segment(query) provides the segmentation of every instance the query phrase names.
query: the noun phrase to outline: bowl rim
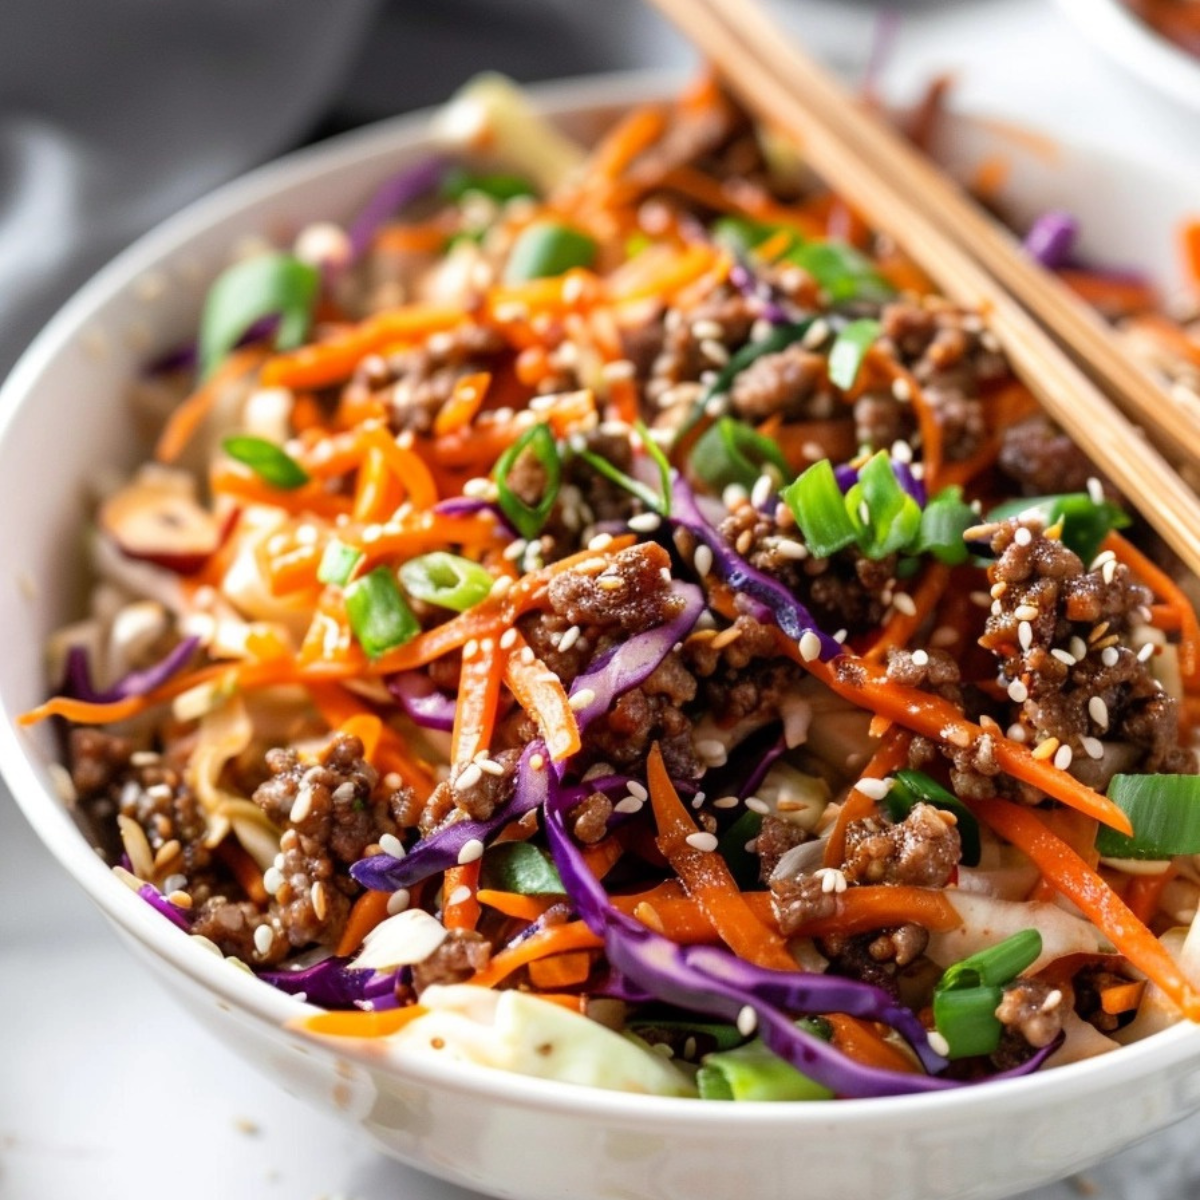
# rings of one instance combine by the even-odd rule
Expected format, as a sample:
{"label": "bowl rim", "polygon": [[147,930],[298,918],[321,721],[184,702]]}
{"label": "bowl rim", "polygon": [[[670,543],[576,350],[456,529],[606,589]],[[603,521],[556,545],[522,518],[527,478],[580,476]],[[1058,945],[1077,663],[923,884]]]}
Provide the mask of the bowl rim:
{"label": "bowl rim", "polygon": [[[119,880],[91,848],[63,802],[40,774],[28,735],[10,720],[0,720],[0,773],[27,820],[54,857],[117,928],[160,961],[253,1020],[349,1063],[392,1073],[399,1079],[527,1107],[633,1124],[652,1118],[661,1127],[734,1126],[746,1135],[770,1136],[805,1125],[872,1125],[886,1118],[919,1125],[945,1115],[949,1105],[1014,1111],[1023,1107],[1026,1095],[1035,1091],[1041,1104],[1070,1099],[1097,1085],[1120,1087],[1153,1073],[1200,1061],[1200,1029],[1181,1023],[1115,1052],[1022,1078],[917,1094],[802,1105],[750,1101],[731,1105],[702,1104],[692,1099],[617,1092],[525,1076],[476,1065],[416,1057],[404,1062],[381,1057],[379,1045],[313,1037],[294,1030],[294,1020],[317,1010],[209,952],[162,917]],[[277,193],[382,152],[405,156],[420,152],[434,107],[377,122],[277,158],[197,199],[133,242],[74,293],[30,344],[0,388],[0,445],[52,362],[122,290],[185,243]],[[551,116],[631,104],[672,94],[679,73],[655,70],[616,73],[536,84],[523,89]],[[1068,145],[1118,162],[1131,158],[1073,137]]]}

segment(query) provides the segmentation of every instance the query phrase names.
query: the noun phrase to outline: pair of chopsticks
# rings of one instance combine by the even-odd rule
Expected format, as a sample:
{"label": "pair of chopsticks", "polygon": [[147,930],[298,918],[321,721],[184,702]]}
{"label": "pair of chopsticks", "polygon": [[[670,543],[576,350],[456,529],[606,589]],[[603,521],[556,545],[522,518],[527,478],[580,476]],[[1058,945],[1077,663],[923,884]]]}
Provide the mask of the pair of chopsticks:
{"label": "pair of chopsticks", "polygon": [[768,17],[754,0],[651,0],[713,64],[731,91],[766,123],[798,139],[809,163],[875,227],[898,242],[950,300],[985,312],[1014,369],[1054,419],[1136,507],[1193,572],[1200,573],[1200,502],[1170,464],[1200,466],[1200,416],[1178,403],[1122,351],[1118,337],[1102,318],[1024,253],[1007,233],[916,149],[860,104]]}

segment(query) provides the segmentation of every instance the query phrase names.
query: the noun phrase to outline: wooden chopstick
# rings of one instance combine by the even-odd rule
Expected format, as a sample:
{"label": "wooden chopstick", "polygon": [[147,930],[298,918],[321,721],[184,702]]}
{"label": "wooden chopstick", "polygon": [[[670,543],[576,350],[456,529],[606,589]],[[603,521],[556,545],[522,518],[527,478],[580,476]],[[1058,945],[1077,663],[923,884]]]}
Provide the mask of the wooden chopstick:
{"label": "wooden chopstick", "polygon": [[[808,161],[878,229],[894,238],[951,300],[984,310],[1014,369],[1050,414],[1129,499],[1193,571],[1200,572],[1200,502],[1167,461],[1104,393],[1110,391],[1170,448],[1174,460],[1200,462],[1200,424],[1119,353],[1115,333],[1071,297],[1033,263],[951,183],[896,134],[858,106],[842,88],[777,29],[752,0],[652,0],[715,65],[731,89],[761,118],[799,139]],[[1069,355],[1046,330],[1050,328],[1072,348]],[[1103,377],[1103,392],[1079,364]]]}

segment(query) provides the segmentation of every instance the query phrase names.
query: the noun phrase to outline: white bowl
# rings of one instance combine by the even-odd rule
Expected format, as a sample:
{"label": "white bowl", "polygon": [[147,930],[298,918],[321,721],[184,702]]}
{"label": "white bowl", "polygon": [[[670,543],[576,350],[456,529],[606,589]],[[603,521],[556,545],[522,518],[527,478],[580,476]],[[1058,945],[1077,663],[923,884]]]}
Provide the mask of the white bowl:
{"label": "white bowl", "polygon": [[[100,465],[130,463],[135,445],[124,405],[125,386],[144,360],[187,336],[207,285],[232,242],[250,233],[287,234],[309,219],[346,217],[397,165],[426,151],[426,116],[418,114],[337,140],[265,168],[178,215],[117,259],[59,314],[25,356],[0,393],[0,471],[11,506],[0,548],[0,626],[5,667],[0,677],[0,763],[7,784],[40,836],[136,951],[211,1032],[290,1091],[359,1125],[383,1150],[415,1166],[488,1194],[531,1200],[585,1197],[642,1200],[744,1194],[770,1200],[804,1192],[908,1200],[1000,1197],[1082,1169],[1200,1107],[1200,1031],[1181,1026],[1107,1057],[1027,1078],[949,1093],[829,1104],[713,1104],[593,1091],[453,1064],[384,1065],[367,1050],[330,1048],[284,1027],[303,1007],[190,941],[114,878],[87,844],[55,793],[49,765],[57,752],[52,728],[18,729],[13,720],[46,693],[41,647],[49,631],[71,615],[80,591],[84,480]],[[1174,281],[1174,232],[1191,196],[1189,179],[1166,168],[1137,172],[1103,153],[1060,146],[1053,153],[992,123],[958,121],[950,129],[948,154],[965,165],[1003,151],[1010,159],[1015,207],[1028,217],[1047,207],[1068,207],[1081,215],[1090,245],[1111,262],[1136,263]],[[626,77],[539,89],[544,108],[576,133],[587,134],[625,105],[668,90],[662,81]]]}
{"label": "white bowl", "polygon": [[1060,6],[1076,24],[1082,35],[1151,87],[1183,105],[1200,111],[1200,59],[1169,40],[1133,13],[1122,0],[1058,0]]}

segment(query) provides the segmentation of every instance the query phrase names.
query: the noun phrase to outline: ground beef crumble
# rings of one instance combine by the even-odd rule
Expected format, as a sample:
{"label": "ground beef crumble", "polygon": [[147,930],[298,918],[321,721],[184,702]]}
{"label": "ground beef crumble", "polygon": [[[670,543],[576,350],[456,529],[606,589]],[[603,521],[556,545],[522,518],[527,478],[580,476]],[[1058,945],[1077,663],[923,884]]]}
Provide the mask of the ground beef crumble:
{"label": "ground beef crumble", "polygon": [[845,859],[841,868],[849,883],[902,884],[926,887],[942,887],[948,882],[961,856],[961,840],[951,816],[929,804],[917,803],[902,822],[892,823],[877,815],[849,823],[846,829]]}

